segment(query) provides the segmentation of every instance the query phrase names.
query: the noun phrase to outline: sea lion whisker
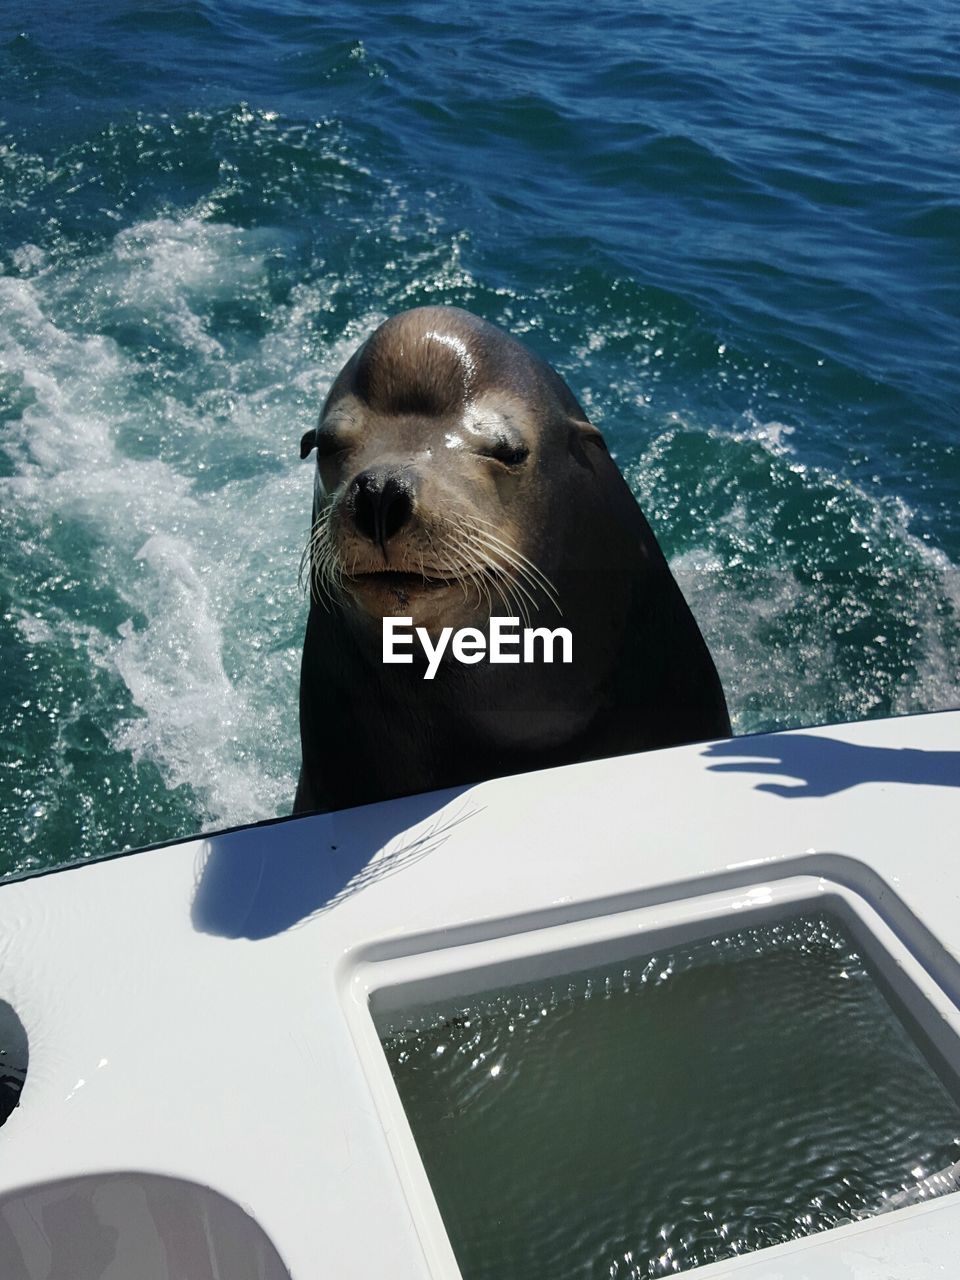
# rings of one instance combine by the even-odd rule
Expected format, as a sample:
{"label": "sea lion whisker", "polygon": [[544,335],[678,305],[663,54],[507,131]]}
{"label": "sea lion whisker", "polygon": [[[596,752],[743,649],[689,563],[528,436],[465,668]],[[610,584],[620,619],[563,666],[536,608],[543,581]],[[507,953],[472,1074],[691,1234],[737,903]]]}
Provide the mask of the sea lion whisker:
{"label": "sea lion whisker", "polygon": [[538,571],[514,548],[485,532],[484,534],[511,565],[519,577],[526,581],[535,593],[542,593],[558,612],[562,614],[556,589],[551,581]]}
{"label": "sea lion whisker", "polygon": [[517,578],[510,566],[499,563],[492,552],[487,548],[487,576],[494,583],[497,593],[509,615],[516,613],[522,615],[526,625],[530,624],[527,603],[536,607],[535,599]]}
{"label": "sea lion whisker", "polygon": [[[454,569],[452,576],[460,583],[463,593],[464,605],[469,601],[468,582],[474,581],[474,571],[458,565]],[[456,557],[461,557],[460,548],[451,543],[442,535],[438,535],[442,546],[446,548]],[[478,607],[480,602],[480,596],[478,590]]]}
{"label": "sea lion whisker", "polygon": [[348,593],[342,558],[331,531],[329,519],[325,519],[318,532],[317,546],[322,585],[331,601]]}
{"label": "sea lion whisker", "polygon": [[481,607],[485,598],[488,612],[492,612],[493,605],[488,583],[488,566],[485,558],[481,554],[478,564],[476,551],[472,548],[464,530],[456,530],[456,545],[447,544],[462,560],[465,550],[474,552],[471,557],[473,564],[466,570],[465,577],[471,580],[477,591],[477,608]]}
{"label": "sea lion whisker", "polygon": [[510,616],[515,613],[523,619],[525,627],[530,625],[530,616],[526,601],[536,610],[536,600],[518,577],[517,567],[509,564],[503,565],[496,556],[503,556],[503,552],[484,543],[484,536],[477,531],[462,530],[462,536],[469,540],[472,550],[484,563],[486,569],[487,577],[493,581],[499,597]]}
{"label": "sea lion whisker", "polygon": [[480,608],[484,598],[484,569],[475,565],[464,565],[462,539],[452,543],[449,539],[441,536],[442,545],[459,561],[452,575],[456,580],[460,582],[463,589],[465,605],[469,599],[467,588],[468,583],[472,585],[476,591],[476,608]]}
{"label": "sea lion whisker", "polygon": [[319,521],[315,523],[301,557],[298,575],[298,584],[303,591],[308,589],[304,581],[306,571],[309,565],[309,588],[311,600],[321,604],[327,612],[330,608],[329,592],[326,586],[326,568],[325,559],[326,549],[324,539],[326,521]]}
{"label": "sea lion whisker", "polygon": [[[482,574],[490,570],[495,570],[501,567],[495,559],[491,556],[489,548],[484,547],[472,531],[465,527],[460,527],[455,532],[455,552],[460,558],[468,557],[472,563],[471,574]],[[452,545],[448,539],[447,546]]]}
{"label": "sea lion whisker", "polygon": [[507,597],[506,601],[507,615],[511,616],[518,615],[526,628],[531,625],[530,611],[529,606],[536,608],[535,602],[531,596],[517,580],[508,574],[502,573],[497,575],[497,581],[502,583]]}
{"label": "sea lion whisker", "polygon": [[468,577],[475,587],[477,594],[476,608],[481,608],[485,599],[488,613],[492,611],[493,605],[488,583],[487,565],[481,563],[468,570]]}
{"label": "sea lion whisker", "polygon": [[505,578],[494,570],[487,572],[486,580],[492,587],[502,605],[505,612],[503,616],[509,616],[513,613],[512,604],[512,597],[510,593],[509,585]]}
{"label": "sea lion whisker", "polygon": [[[525,625],[529,625],[530,617],[526,606],[518,598],[521,594],[533,609],[537,610],[536,592],[545,590],[540,583],[531,579],[523,566],[510,562],[507,548],[493,546],[487,534],[475,529],[469,535],[477,552],[486,560],[494,571],[508,581],[512,589],[511,596],[525,620]],[[555,600],[548,596],[554,607],[558,607]],[[505,566],[497,557],[507,561]]]}
{"label": "sea lion whisker", "polygon": [[499,576],[494,579],[498,584],[499,593],[504,600],[505,609],[507,617],[517,617],[524,627],[530,627],[530,616],[526,601],[522,599],[518,592],[517,585],[514,580],[504,576]]}
{"label": "sea lion whisker", "polygon": [[536,564],[522,553],[511,543],[505,542],[497,533],[491,532],[496,526],[478,516],[473,517],[480,531],[479,526],[489,526],[483,532],[496,543],[504,548],[512,558],[525,566],[527,570],[538,582],[543,589],[556,596],[556,589],[551,581]]}
{"label": "sea lion whisker", "polygon": [[468,528],[472,523],[474,533],[481,534],[491,543],[499,547],[504,557],[509,560],[518,573],[522,574],[535,590],[542,590],[547,596],[550,602],[562,617],[562,611],[555,586],[537,565],[510,543],[505,541],[492,531],[496,526],[474,513],[461,512],[461,516]]}
{"label": "sea lion whisker", "polygon": [[318,584],[329,598],[332,598],[338,587],[337,575],[338,557],[337,550],[330,533],[329,519],[325,518],[318,523],[314,545],[316,559]]}
{"label": "sea lion whisker", "polygon": [[311,529],[305,546],[300,559],[298,574],[298,585],[305,590],[304,575],[308,565],[312,567],[314,559],[317,540],[317,527],[315,524]]}
{"label": "sea lion whisker", "polygon": [[472,576],[472,568],[465,560],[462,547],[449,539],[439,530],[424,528],[423,532],[428,544],[431,555],[431,563],[427,565],[421,552],[420,558],[421,568],[421,576],[428,582],[432,577],[463,584],[464,579]]}

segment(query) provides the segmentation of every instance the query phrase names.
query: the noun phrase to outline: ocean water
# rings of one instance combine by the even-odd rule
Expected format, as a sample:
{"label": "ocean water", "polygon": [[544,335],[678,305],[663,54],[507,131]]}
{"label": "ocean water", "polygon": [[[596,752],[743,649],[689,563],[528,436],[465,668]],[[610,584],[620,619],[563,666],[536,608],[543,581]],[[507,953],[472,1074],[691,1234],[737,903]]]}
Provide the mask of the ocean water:
{"label": "ocean water", "polygon": [[738,733],[960,705],[960,452],[960,9],[932,1],[828,0],[814,11],[785,1],[679,4],[678,0],[384,5],[274,0],[4,0],[0,27],[0,874],[289,812],[299,758],[296,693],[306,606],[296,573],[309,522],[311,470],[297,450],[334,372],[374,325],[399,309],[428,302],[462,305],[511,330],[559,369],[607,436],[678,575],[717,659]]}

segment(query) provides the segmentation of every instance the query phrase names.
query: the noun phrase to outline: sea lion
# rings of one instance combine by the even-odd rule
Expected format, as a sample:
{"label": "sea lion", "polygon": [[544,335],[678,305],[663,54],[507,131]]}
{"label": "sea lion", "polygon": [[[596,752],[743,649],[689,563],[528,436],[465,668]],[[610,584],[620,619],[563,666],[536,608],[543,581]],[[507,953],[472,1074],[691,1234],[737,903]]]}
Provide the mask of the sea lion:
{"label": "sea lion", "polygon": [[[560,376],[507,333],[461,309],[435,306],[407,311],[386,321],[362,344],[335,379],[314,429],[301,438],[301,458],[318,453],[312,528],[304,563],[312,592],[299,685],[302,765],[294,812],[337,808],[571,762],[729,736],[730,724],[720,681],[705,642],[644,516],[597,430]],[[487,629],[490,616],[517,616],[532,625],[569,628],[573,638],[573,662],[506,665],[445,660],[429,682],[415,652],[413,665],[383,664],[383,617],[407,617],[433,637],[444,627]]]}

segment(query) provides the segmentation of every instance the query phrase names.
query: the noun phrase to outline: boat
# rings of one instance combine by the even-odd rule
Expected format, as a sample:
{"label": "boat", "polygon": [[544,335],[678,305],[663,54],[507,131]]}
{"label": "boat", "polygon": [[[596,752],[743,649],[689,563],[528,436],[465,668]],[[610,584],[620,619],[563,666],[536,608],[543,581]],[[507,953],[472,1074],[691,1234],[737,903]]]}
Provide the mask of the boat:
{"label": "boat", "polygon": [[[828,905],[843,915],[915,1035],[948,1078],[960,1064],[960,710],[759,735],[590,762],[326,814],[279,820],[76,864],[0,885],[0,994],[24,1029],[29,1054],[20,1102],[0,1131],[0,1276],[5,1280],[281,1280],[460,1279],[462,1272],[382,1045],[382,1023],[411,1004],[455,1002],[494,984],[533,980],[622,957],[626,948],[662,947]],[[705,1280],[743,1275],[751,1280],[930,1278],[955,1272],[960,1250],[960,1203],[949,1171],[918,1170],[915,1185],[891,1187],[886,1211],[699,1268]]]}

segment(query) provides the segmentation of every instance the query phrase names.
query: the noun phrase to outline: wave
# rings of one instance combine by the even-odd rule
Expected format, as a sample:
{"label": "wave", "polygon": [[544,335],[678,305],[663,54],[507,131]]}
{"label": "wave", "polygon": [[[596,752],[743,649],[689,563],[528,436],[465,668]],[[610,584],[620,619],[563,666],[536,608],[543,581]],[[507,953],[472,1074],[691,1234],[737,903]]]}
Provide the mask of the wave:
{"label": "wave", "polygon": [[[5,717],[11,725],[7,797],[0,805],[0,841],[14,870],[289,811],[298,761],[296,694],[305,605],[295,581],[310,514],[311,468],[298,465],[298,442],[332,377],[360,340],[389,313],[431,301],[465,306],[513,331],[559,368],[604,432],[666,551],[717,658],[739,732],[960,704],[957,570],[921,489],[897,473],[911,432],[889,443],[876,425],[924,417],[921,402],[775,325],[761,343],[682,287],[652,281],[588,227],[539,222],[495,184],[482,206],[471,203],[476,186],[386,160],[391,140],[373,123],[297,119],[243,104],[177,113],[129,114],[43,153],[10,140],[0,154],[6,204],[0,282],[0,477]],[[659,164],[708,166],[720,187],[731,174],[720,153],[660,134],[649,150]],[[950,472],[930,453],[940,501],[949,507]],[[546,111],[538,125],[555,136],[563,115]],[[927,234],[954,227],[945,204]],[[874,430],[856,467],[850,441],[865,439]]]}

